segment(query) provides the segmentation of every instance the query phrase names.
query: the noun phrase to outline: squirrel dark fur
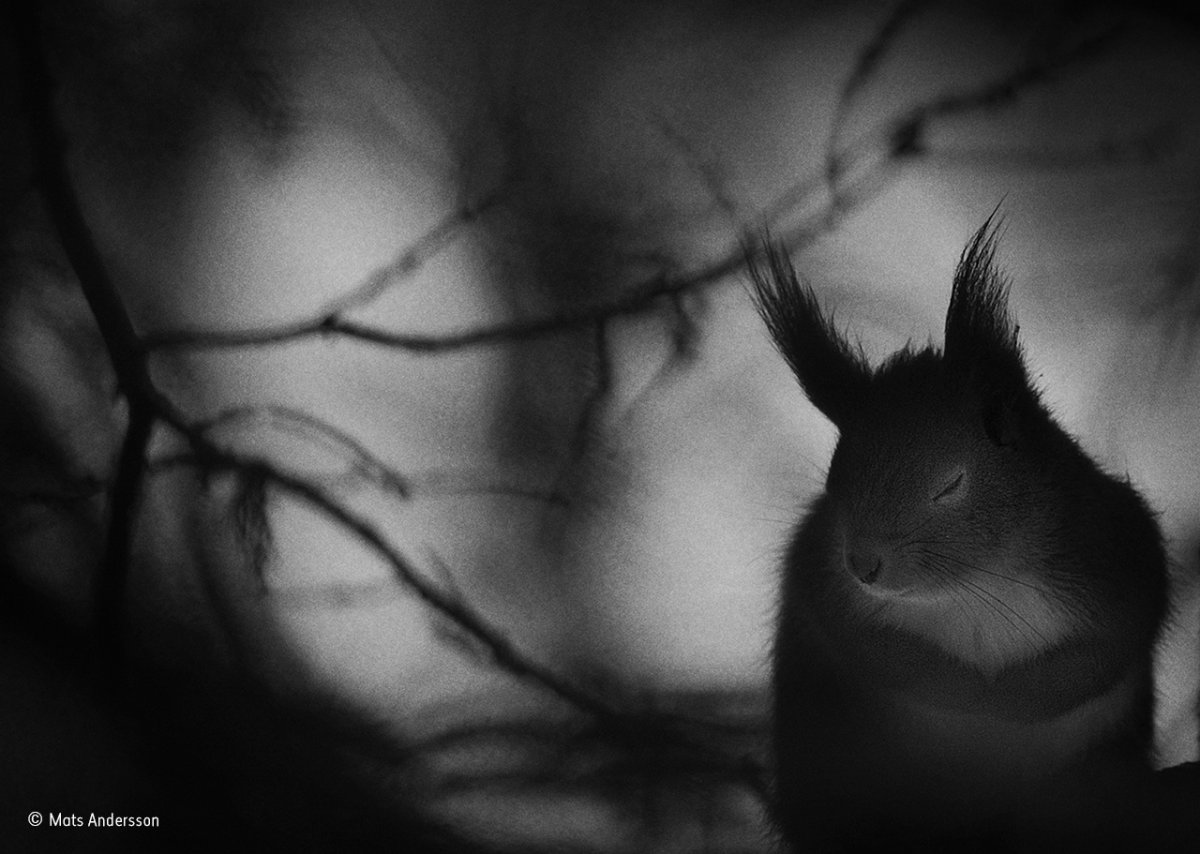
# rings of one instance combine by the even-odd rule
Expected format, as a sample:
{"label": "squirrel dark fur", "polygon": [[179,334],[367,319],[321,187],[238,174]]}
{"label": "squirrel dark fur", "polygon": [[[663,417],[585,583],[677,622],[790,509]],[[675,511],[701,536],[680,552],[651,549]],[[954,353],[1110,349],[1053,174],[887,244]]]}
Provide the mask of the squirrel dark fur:
{"label": "squirrel dark fur", "polygon": [[1008,284],[995,265],[997,234],[993,216],[974,234],[957,264],[946,322],[944,347],[904,348],[874,370],[821,309],[812,290],[799,281],[783,249],[766,246],[764,263],[750,263],[757,306],[776,344],[808,396],[840,431],[824,488],[796,529],[785,556],[773,665],[776,824],[797,850],[900,850],[907,844],[1029,849],[1030,829],[1051,791],[1074,791],[1123,768],[1146,768],[1152,735],[1152,654],[1166,606],[1166,558],[1155,516],[1129,482],[1106,474],[1054,420],[1031,381],[1007,302]]}

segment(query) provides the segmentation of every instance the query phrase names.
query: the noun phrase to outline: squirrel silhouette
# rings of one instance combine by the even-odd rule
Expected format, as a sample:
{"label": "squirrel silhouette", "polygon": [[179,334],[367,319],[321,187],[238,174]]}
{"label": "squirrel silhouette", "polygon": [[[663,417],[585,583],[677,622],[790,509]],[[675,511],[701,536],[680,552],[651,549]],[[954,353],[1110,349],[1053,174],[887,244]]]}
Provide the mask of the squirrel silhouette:
{"label": "squirrel silhouette", "polygon": [[750,267],[757,309],[808,398],[840,431],[824,488],[796,528],[786,552],[773,656],[775,824],[796,850],[904,850],[906,845],[994,850],[1029,849],[1057,819],[1053,799],[1083,804],[1088,786],[1129,769],[1148,769],[1153,709],[1152,655],[1167,599],[1166,557],[1155,516],[1129,482],[1106,474],[1054,420],[1028,376],[1017,331],[1007,306],[1009,284],[996,267],[997,227],[994,212],[964,248],[954,276],[942,348],[907,346],[873,370],[861,350],[840,333],[780,248],[768,245]]}

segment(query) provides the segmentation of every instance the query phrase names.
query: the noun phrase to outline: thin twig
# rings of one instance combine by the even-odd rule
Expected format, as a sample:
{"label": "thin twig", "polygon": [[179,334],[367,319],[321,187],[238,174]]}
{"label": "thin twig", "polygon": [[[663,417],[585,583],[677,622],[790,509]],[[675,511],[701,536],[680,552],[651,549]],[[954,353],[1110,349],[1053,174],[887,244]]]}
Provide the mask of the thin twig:
{"label": "thin twig", "polygon": [[900,0],[872,38],[859,54],[856,62],[839,95],[826,144],[824,177],[830,197],[836,197],[838,193],[838,183],[843,167],[838,145],[853,104],[862,88],[876,71],[883,58],[893,45],[897,36],[928,0]]}
{"label": "thin twig", "polygon": [[414,489],[406,478],[384,463],[364,445],[348,433],[308,413],[289,407],[279,405],[238,406],[224,411],[211,418],[193,425],[195,430],[206,436],[227,429],[241,429],[246,427],[263,426],[273,430],[295,433],[310,443],[330,450],[347,458],[349,470],[356,475],[403,499],[411,498]]}
{"label": "thin twig", "polygon": [[1034,87],[1047,85],[1060,79],[1064,72],[1074,67],[1101,57],[1126,33],[1128,27],[1123,23],[1116,23],[1097,34],[1082,40],[1073,46],[1044,58],[1033,58],[1011,73],[974,89],[945,95],[926,103],[909,114],[911,123],[921,123],[940,118],[982,110],[996,109],[1014,101]]}
{"label": "thin twig", "polygon": [[[383,461],[349,433],[307,412],[280,404],[266,404],[231,407],[208,419],[194,423],[188,428],[216,442],[214,434],[262,427],[272,431],[293,434],[317,448],[328,451],[343,459],[347,467],[331,479],[340,484],[348,479],[365,481],[402,500],[486,495],[506,496],[557,505],[566,505],[565,496],[552,490],[517,484],[489,481],[489,472],[437,471],[403,474]],[[149,474],[157,474],[181,466],[196,466],[200,460],[195,453],[189,451],[157,457],[149,462]],[[317,474],[309,474],[314,483],[332,480]]]}
{"label": "thin twig", "polygon": [[421,269],[429,260],[438,254],[466,227],[472,224],[488,211],[502,202],[505,196],[503,188],[498,188],[478,202],[463,207],[451,214],[425,233],[413,244],[404,250],[388,264],[378,269],[358,286],[347,293],[328,302],[318,313],[323,316],[338,316],[354,308],[368,305],[392,287],[398,281],[411,276]]}
{"label": "thin twig", "polygon": [[731,225],[738,227],[745,220],[740,212],[738,203],[727,191],[726,182],[717,163],[701,155],[691,140],[665,118],[659,118],[654,124],[664,138],[679,152],[688,168],[696,174],[716,207]]}
{"label": "thin twig", "polygon": [[[1072,68],[1103,56],[1127,30],[1125,23],[1114,24],[1070,47],[1043,57],[1033,57],[1015,69],[993,80],[969,89],[944,94],[899,115],[884,119],[840,149],[835,147],[841,133],[849,103],[864,81],[863,74],[871,70],[894,37],[899,28],[922,4],[917,0],[900,4],[867,49],[843,91],[826,151],[823,181],[830,195],[829,208],[835,210],[842,207],[842,177],[852,170],[862,169],[867,160],[889,160],[926,154],[926,138],[930,125],[938,120],[1002,107],[1015,101],[1032,88],[1051,84]],[[798,183],[767,210],[775,212],[764,219],[766,223],[816,193],[823,179],[813,176]]]}
{"label": "thin twig", "polygon": [[486,649],[492,661],[514,676],[532,681],[573,706],[604,719],[616,719],[619,712],[603,701],[573,685],[554,672],[525,656],[505,637],[498,632],[462,600],[428,582],[373,524],[352,512],[317,487],[305,480],[282,471],[262,461],[225,451],[197,440],[200,463],[206,471],[228,470],[260,477],[265,483],[310,505],[354,535],[388,564],[397,580],[437,613],[448,618],[467,632]]}
{"label": "thin twig", "polygon": [[1107,139],[1081,147],[1049,148],[1043,145],[1026,147],[980,148],[941,146],[925,148],[924,154],[945,168],[964,165],[976,168],[982,165],[993,170],[1010,168],[1028,172],[1034,170],[1051,170],[1061,173],[1071,170],[1081,170],[1135,164],[1156,164],[1180,150],[1181,128],[1175,124],[1161,124],[1146,131],[1120,138]]}

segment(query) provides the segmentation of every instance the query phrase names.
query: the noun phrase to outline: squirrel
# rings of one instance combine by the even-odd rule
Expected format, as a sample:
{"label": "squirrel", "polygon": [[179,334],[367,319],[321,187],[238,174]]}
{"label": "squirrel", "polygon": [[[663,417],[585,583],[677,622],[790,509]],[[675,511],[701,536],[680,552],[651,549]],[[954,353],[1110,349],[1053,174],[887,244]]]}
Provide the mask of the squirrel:
{"label": "squirrel", "polygon": [[1054,419],[1031,381],[1007,299],[1010,284],[995,264],[999,228],[994,211],[963,250],[954,275],[942,348],[907,346],[876,368],[837,329],[807,284],[801,284],[783,248],[767,244],[749,264],[755,303],[773,340],[810,400],[840,432],[824,487],[794,531],[784,557],[772,672],[776,826],[795,850],[901,850],[905,844],[1029,848],[1036,820],[1057,821],[1044,801],[1051,791],[1078,791],[1117,769],[1148,769],[1153,713],[1152,654],[1167,605],[1167,559],[1155,515],[1129,482],[1106,473]]}

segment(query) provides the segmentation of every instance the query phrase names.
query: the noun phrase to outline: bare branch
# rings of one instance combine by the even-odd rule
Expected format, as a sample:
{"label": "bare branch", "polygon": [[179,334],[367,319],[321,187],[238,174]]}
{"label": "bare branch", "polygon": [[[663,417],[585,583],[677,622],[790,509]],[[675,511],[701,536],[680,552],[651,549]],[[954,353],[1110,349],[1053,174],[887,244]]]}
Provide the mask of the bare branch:
{"label": "bare branch", "polygon": [[[506,496],[564,506],[568,503],[565,496],[555,491],[512,483],[497,482],[488,472],[456,471],[436,471],[405,475],[381,460],[351,434],[309,413],[283,405],[266,404],[233,407],[205,420],[193,424],[187,429],[215,442],[215,434],[227,431],[252,430],[259,427],[296,436],[316,448],[331,453],[346,465],[333,479],[331,485],[340,486],[348,480],[367,483],[402,500],[477,495]],[[149,463],[149,473],[156,474],[180,466],[196,466],[200,459],[192,452],[158,457]],[[308,473],[314,484],[330,480],[319,474]]]}
{"label": "bare branch", "polygon": [[927,103],[910,113],[909,123],[917,125],[941,118],[982,110],[996,109],[1013,102],[1033,87],[1050,84],[1060,79],[1066,71],[1104,56],[1128,30],[1124,22],[1111,25],[1071,46],[1046,56],[1033,58],[1012,72],[992,82],[967,91],[948,94]]}
{"label": "bare branch", "polygon": [[1089,169],[1134,164],[1156,164],[1178,151],[1182,143],[1181,128],[1176,124],[1163,123],[1146,131],[1125,137],[1105,139],[1084,147],[1051,149],[1045,146],[993,148],[974,148],[939,146],[925,148],[925,155],[939,164],[953,167],[959,165],[975,167],[985,165],[991,168],[1010,168],[1024,170],[1052,170],[1060,172],[1073,169]]}
{"label": "bare branch", "polygon": [[472,224],[484,214],[502,202],[505,196],[501,187],[473,205],[465,206],[448,216],[427,232],[414,244],[402,252],[389,264],[376,271],[357,287],[348,293],[329,302],[318,314],[325,316],[337,316],[353,308],[369,304],[399,281],[409,277],[422,268],[427,261],[441,252],[463,229]]}
{"label": "bare branch", "polygon": [[42,39],[39,4],[33,1],[9,5],[19,55],[18,64],[23,104],[27,116],[37,177],[64,253],[78,277],[84,297],[95,319],[117,378],[118,385],[129,403],[129,420],[110,497],[107,539],[95,593],[95,621],[101,642],[108,646],[110,666],[119,664],[122,645],[123,601],[135,520],[139,506],[145,457],[160,395],[153,384],[132,323],[103,262],[68,172],[68,145],[53,109],[56,86],[50,72]]}
{"label": "bare branch", "polygon": [[744,220],[740,212],[738,203],[727,191],[726,182],[720,168],[719,163],[703,156],[697,151],[694,143],[669,121],[660,117],[654,124],[663,136],[680,154],[689,168],[697,175],[716,207],[732,226],[739,227]]}
{"label": "bare branch", "polygon": [[[712,744],[712,739],[728,727],[720,721],[700,721],[685,715],[631,713],[578,686],[523,654],[469,605],[453,585],[436,585],[427,580],[371,523],[353,513],[310,482],[278,470],[265,463],[212,447],[195,431],[188,437],[196,448],[198,464],[206,471],[230,470],[240,476],[248,474],[311,505],[350,532],[388,563],[398,581],[463,633],[459,637],[476,645],[491,661],[515,677],[533,682],[576,709],[592,716],[603,730],[621,742],[665,739],[669,743],[696,752],[697,757],[709,756],[708,762],[729,764],[727,751]],[[762,766],[746,755],[733,763],[753,791],[764,793]],[[449,570],[434,556],[444,573]]]}
{"label": "bare branch", "polygon": [[502,197],[499,191],[472,207],[465,208],[448,217],[399,254],[391,263],[375,271],[351,291],[328,302],[316,313],[316,318],[256,329],[208,331],[202,330],[172,330],[146,333],[139,342],[139,349],[147,353],[163,350],[269,345],[319,335],[336,333],[366,341],[422,352],[454,348],[438,347],[435,339],[387,332],[344,318],[344,312],[371,303],[397,282],[414,274],[431,258],[440,252],[463,228],[476,220],[483,212],[499,203]]}
{"label": "bare branch", "polygon": [[731,256],[693,275],[682,278],[658,277],[632,289],[619,299],[570,313],[532,320],[507,322],[441,334],[425,334],[396,332],[345,319],[335,313],[306,321],[245,331],[164,332],[147,337],[146,350],[255,348],[308,338],[335,335],[367,343],[424,355],[433,355],[481,346],[506,344],[556,335],[593,325],[605,319],[640,314],[661,299],[682,291],[703,287],[737,270],[741,256]]}
{"label": "bare branch", "polygon": [[[633,287],[616,300],[551,317],[505,322],[438,334],[401,333],[346,318],[345,311],[373,300],[398,278],[412,273],[483,209],[500,201],[498,192],[474,209],[464,209],[442,223],[355,289],[329,303],[311,319],[246,330],[167,330],[146,335],[141,345],[148,352],[179,349],[224,349],[263,346],[332,335],[418,354],[436,354],[474,347],[523,341],[568,332],[606,319],[639,314],[662,299],[703,287],[739,270],[744,256],[736,247],[712,265],[679,277],[660,275]],[[828,182],[829,164],[835,162],[836,181],[827,204],[800,225],[784,232],[786,242],[793,251],[836,225],[843,216],[876,195],[889,177],[883,173],[895,158],[924,153],[924,137],[930,123],[941,118],[1005,105],[1033,86],[1049,83],[1073,66],[1101,55],[1124,30],[1124,25],[1115,25],[1060,52],[1031,60],[1006,76],[974,89],[944,95],[900,116],[892,116],[839,151],[828,153],[824,171],[797,182],[763,210],[759,221],[768,227],[812,200]],[[898,28],[921,4],[915,2],[903,4],[873,43],[847,87],[844,99],[852,98]]]}
{"label": "bare branch", "polygon": [[193,425],[193,429],[205,436],[228,429],[237,430],[261,426],[270,430],[293,433],[308,442],[344,458],[350,476],[364,480],[403,499],[412,497],[413,488],[405,478],[382,462],[361,443],[346,432],[314,416],[296,409],[279,405],[262,405],[231,408],[210,419]]}
{"label": "bare branch", "polygon": [[[899,4],[864,51],[842,92],[827,146],[823,182],[829,193],[828,211],[833,214],[859,204],[873,194],[863,194],[862,182],[854,182],[853,192],[859,198],[849,205],[843,200],[843,176],[869,166],[868,172],[876,173],[883,163],[899,158],[928,154],[926,136],[930,125],[937,120],[984,110],[994,110],[1010,104],[1032,88],[1053,83],[1068,70],[1103,56],[1127,30],[1125,23],[1113,24],[1073,45],[1029,59],[1017,68],[999,78],[970,89],[946,94],[926,102],[903,114],[885,119],[841,149],[837,147],[851,102],[894,39],[897,32],[923,4],[918,0]],[[764,221],[768,226],[776,218],[811,198],[821,185],[822,179],[810,177],[799,182],[770,207]]]}
{"label": "bare branch", "polygon": [[374,525],[343,506],[322,490],[305,480],[279,470],[261,461],[218,449],[194,434],[189,437],[197,451],[200,465],[207,471],[227,470],[261,477],[265,483],[312,506],[354,535],[389,565],[396,579],[437,613],[446,617],[467,632],[486,649],[492,661],[514,676],[534,682],[574,707],[606,719],[616,718],[618,713],[604,702],[579,689],[555,673],[525,656],[460,598],[433,585],[420,574]]}
{"label": "bare branch", "polygon": [[900,0],[871,40],[859,54],[858,59],[839,96],[826,145],[825,158],[825,182],[831,196],[836,196],[838,183],[843,167],[838,146],[846,122],[854,102],[862,88],[876,71],[883,58],[892,46],[900,31],[926,4],[927,0]]}

